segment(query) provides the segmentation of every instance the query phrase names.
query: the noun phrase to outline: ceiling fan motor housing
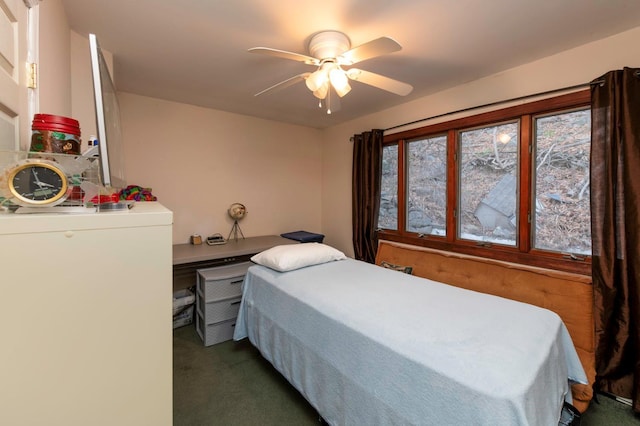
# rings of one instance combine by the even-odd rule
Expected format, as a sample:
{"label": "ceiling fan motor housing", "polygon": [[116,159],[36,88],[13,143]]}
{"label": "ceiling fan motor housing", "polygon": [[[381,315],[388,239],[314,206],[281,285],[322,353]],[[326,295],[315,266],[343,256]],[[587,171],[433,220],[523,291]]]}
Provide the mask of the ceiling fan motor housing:
{"label": "ceiling fan motor housing", "polygon": [[344,33],[337,31],[324,31],[314,35],[309,42],[309,51],[310,55],[321,60],[331,58],[335,58],[339,56],[343,53],[349,50],[351,46],[349,38]]}

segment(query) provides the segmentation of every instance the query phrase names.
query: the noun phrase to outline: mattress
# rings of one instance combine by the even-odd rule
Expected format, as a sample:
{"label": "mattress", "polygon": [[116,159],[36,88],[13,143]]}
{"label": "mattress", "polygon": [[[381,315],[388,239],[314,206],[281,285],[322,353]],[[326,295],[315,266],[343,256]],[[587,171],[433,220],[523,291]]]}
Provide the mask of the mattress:
{"label": "mattress", "polygon": [[458,288],[347,258],[283,273],[256,265],[248,269],[243,288],[243,297],[233,339],[248,338],[331,425],[398,425],[439,424],[514,425],[557,425],[564,399],[569,397],[569,380],[586,383],[586,377],[565,326],[555,313],[535,306]]}

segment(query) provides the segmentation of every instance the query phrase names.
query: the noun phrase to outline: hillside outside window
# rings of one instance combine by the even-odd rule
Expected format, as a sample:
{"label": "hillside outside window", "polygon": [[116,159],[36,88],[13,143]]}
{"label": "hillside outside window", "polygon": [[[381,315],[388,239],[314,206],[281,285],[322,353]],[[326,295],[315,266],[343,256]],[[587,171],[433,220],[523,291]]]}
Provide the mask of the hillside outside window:
{"label": "hillside outside window", "polygon": [[378,238],[434,248],[567,271],[589,274],[591,265],[589,158],[591,140],[590,91],[581,91],[432,125],[384,136],[381,200],[378,218]]}

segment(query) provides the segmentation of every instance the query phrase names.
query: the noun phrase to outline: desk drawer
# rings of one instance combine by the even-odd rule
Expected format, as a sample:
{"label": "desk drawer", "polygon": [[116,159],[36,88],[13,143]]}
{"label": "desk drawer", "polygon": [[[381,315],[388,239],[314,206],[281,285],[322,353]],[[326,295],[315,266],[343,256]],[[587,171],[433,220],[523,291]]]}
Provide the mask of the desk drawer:
{"label": "desk drawer", "polygon": [[238,297],[211,302],[205,302],[204,298],[199,293],[198,302],[198,310],[205,320],[207,324],[210,324],[235,318],[237,315],[240,307],[241,297]]}

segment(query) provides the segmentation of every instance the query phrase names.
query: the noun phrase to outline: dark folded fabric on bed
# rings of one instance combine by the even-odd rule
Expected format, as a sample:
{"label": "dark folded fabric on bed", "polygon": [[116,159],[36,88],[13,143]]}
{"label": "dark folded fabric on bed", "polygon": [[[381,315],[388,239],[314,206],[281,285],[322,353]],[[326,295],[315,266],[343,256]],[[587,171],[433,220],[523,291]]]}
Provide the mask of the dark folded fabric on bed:
{"label": "dark folded fabric on bed", "polygon": [[281,234],[282,237],[305,243],[311,242],[315,242],[322,243],[324,239],[324,235],[300,230],[300,231],[289,232]]}

